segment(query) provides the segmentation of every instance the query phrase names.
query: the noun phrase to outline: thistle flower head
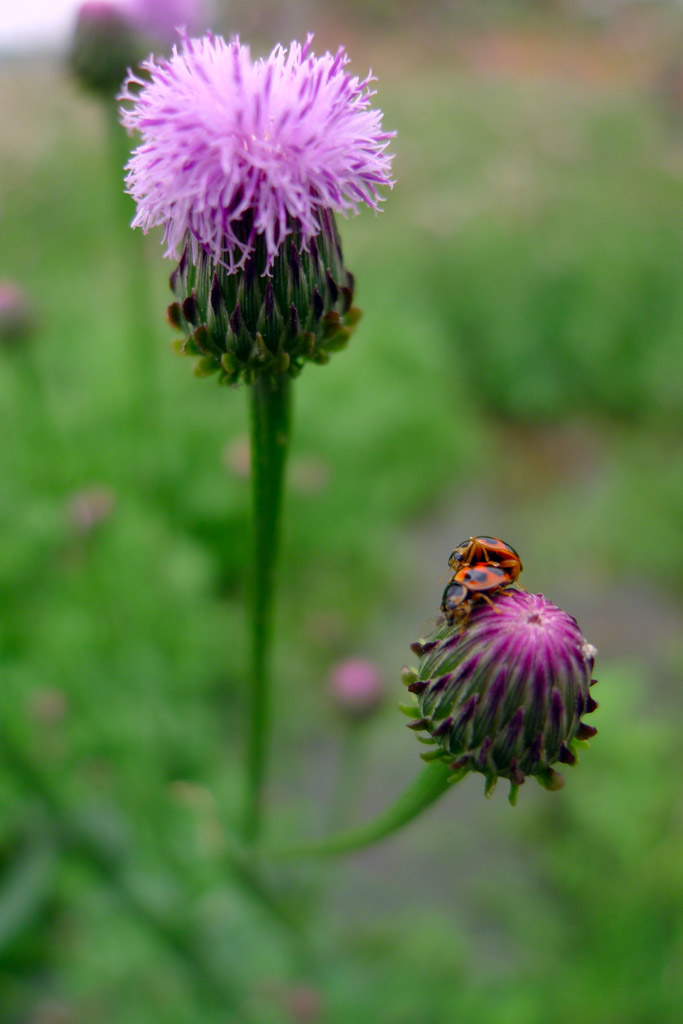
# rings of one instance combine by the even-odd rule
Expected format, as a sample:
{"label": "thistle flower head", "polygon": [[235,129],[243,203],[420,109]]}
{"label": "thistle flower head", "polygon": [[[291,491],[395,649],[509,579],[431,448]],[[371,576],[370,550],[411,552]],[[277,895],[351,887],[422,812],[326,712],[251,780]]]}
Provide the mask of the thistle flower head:
{"label": "thistle flower head", "polygon": [[419,671],[407,670],[403,677],[416,697],[416,719],[410,726],[427,733],[426,742],[435,746],[426,759],[440,758],[451,764],[456,777],[473,770],[486,776],[486,793],[491,793],[499,775],[511,781],[511,802],[515,801],[519,786],[532,774],[547,789],[559,789],[563,784],[562,776],[551,767],[555,762],[576,763],[575,743],[590,738],[597,731],[581,720],[598,706],[589,693],[596,650],[584,640],[576,620],[542,596],[509,589],[495,596],[493,603],[476,605],[465,625],[443,625],[428,639],[412,646],[420,658]]}
{"label": "thistle flower head", "polygon": [[387,148],[393,134],[381,130],[382,111],[370,108],[372,76],[361,80],[346,73],[346,51],[315,57],[309,36],[304,45],[277,46],[267,59],[252,61],[248,47],[209,34],[200,39],[184,38],[169,60],[144,62],[142,77],[130,74],[121,93],[123,124],[142,138],[127,167],[127,186],[137,205],[133,227],[163,226],[168,256],[180,256],[170,283],[178,301],[169,308],[169,321],[186,335],[176,344],[181,353],[199,356],[198,375],[218,372],[220,382],[250,381],[257,372],[297,374],[304,360],[324,363],[333,351],[344,346],[360,314],[352,307],[353,278],[345,269],[333,212],[355,212],[362,203],[377,211],[381,202],[380,187],[393,185]]}
{"label": "thistle flower head", "polygon": [[183,38],[181,50],[175,48],[169,60],[143,62],[145,77],[130,74],[119,99],[130,104],[122,109],[121,120],[130,131],[138,131],[143,139],[128,164],[127,186],[138,207],[133,224],[146,230],[162,224],[169,256],[179,256],[188,237],[194,261],[201,249],[232,272],[244,268],[259,235],[265,240],[265,273],[270,271],[284,238],[297,232],[304,248],[323,228],[322,211],[356,211],[360,202],[378,210],[380,186],[392,184],[387,146],[391,136],[381,130],[382,112],[370,108],[372,77],[361,80],[346,73],[346,51],[316,57],[311,50],[311,35],[303,46],[293,41],[288,51],[278,44],[267,59],[253,61],[248,47],[209,34],[199,39]]}

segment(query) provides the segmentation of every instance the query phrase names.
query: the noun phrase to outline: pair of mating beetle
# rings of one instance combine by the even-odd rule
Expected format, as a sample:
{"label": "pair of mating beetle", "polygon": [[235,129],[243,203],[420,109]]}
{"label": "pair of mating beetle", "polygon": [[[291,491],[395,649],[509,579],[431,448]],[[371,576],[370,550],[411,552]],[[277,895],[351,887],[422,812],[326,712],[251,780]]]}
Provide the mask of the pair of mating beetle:
{"label": "pair of mating beetle", "polygon": [[465,623],[469,616],[473,602],[483,599],[492,605],[489,595],[516,582],[523,568],[520,557],[512,546],[497,538],[478,535],[460,543],[449,556],[449,565],[455,573],[443,592],[441,611],[449,624],[457,620]]}

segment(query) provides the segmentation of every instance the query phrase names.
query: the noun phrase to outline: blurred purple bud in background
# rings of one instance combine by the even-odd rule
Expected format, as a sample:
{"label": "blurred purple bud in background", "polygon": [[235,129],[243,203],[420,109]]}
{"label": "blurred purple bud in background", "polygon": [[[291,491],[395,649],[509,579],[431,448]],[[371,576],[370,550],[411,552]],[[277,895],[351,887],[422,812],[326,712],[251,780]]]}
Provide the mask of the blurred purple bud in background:
{"label": "blurred purple bud in background", "polygon": [[383,697],[382,676],[377,666],[367,659],[355,658],[340,662],[333,669],[330,675],[330,691],[334,702],[339,710],[354,717],[364,717],[373,713],[381,704]]}
{"label": "blurred purple bud in background", "polygon": [[114,493],[109,489],[103,486],[92,486],[73,494],[69,500],[68,507],[68,517],[71,524],[78,534],[87,534],[91,532],[98,526],[110,518],[114,510],[116,501]]}

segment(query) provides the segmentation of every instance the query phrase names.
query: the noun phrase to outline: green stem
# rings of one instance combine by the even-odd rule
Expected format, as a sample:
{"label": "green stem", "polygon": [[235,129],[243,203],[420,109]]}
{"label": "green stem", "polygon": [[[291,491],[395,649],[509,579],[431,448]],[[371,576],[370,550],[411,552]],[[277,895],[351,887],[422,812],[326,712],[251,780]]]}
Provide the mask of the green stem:
{"label": "green stem", "polygon": [[251,682],[247,763],[247,788],[243,827],[245,841],[254,842],[259,838],[263,820],[263,791],[266,775],[271,722],[270,652],[272,632],[272,618],[283,484],[290,429],[290,378],[286,375],[269,376],[262,374],[256,376],[251,388],[251,450],[253,529],[251,600]]}
{"label": "green stem", "polygon": [[360,827],[321,839],[288,847],[264,849],[264,854],[274,859],[290,859],[306,857],[326,857],[335,856],[372,845],[394,833],[416,817],[440,797],[449,787],[454,774],[452,768],[440,761],[434,761],[427,765],[390,807],[375,819]]}

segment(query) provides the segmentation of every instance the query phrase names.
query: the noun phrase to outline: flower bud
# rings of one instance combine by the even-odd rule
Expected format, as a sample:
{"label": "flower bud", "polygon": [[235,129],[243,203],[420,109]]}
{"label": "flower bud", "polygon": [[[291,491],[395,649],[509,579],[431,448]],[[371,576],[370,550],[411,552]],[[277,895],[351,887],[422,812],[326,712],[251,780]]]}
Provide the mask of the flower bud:
{"label": "flower bud", "polygon": [[114,493],[108,488],[101,486],[92,486],[73,494],[69,500],[68,507],[68,516],[70,523],[76,532],[82,534],[89,534],[111,517],[115,507],[116,501]]}
{"label": "flower bud", "polygon": [[209,13],[207,5],[201,0],[85,0],[78,10],[69,58],[72,72],[85,88],[107,98],[113,98],[126,76],[126,72],[143,58],[152,44],[167,47],[177,39],[178,29],[195,30],[207,22]]}
{"label": "flower bud", "polygon": [[[361,314],[353,303],[354,280],[344,267],[341,246],[333,214],[330,210],[320,213],[321,231],[304,249],[300,230],[294,226],[272,261],[270,276],[265,276],[268,258],[263,236],[257,236],[243,269],[237,274],[214,260],[205,249],[196,253],[196,263],[188,256],[190,241],[169,280],[177,301],[168,309],[168,321],[185,335],[175,346],[180,355],[201,356],[199,376],[218,373],[220,382],[230,384],[252,380],[255,373],[263,371],[298,373],[306,360],[321,364],[327,362],[331,354],[346,345]],[[245,246],[252,231],[246,217],[243,226]]]}
{"label": "flower bud", "polygon": [[86,0],[79,9],[69,57],[71,69],[75,76],[86,89],[106,97],[113,97],[125,77],[127,68],[144,56],[144,49],[122,8],[117,4],[103,0]]}
{"label": "flower bud", "polygon": [[290,1021],[294,1024],[321,1024],[323,1013],[322,998],[318,990],[309,985],[297,985],[284,993],[283,1001]]}
{"label": "flower bud", "polygon": [[19,286],[10,281],[0,281],[0,345],[6,345],[12,347],[19,345],[26,341],[34,330],[35,324],[35,314],[28,297]]}
{"label": "flower bud", "polygon": [[357,658],[340,662],[333,670],[330,677],[330,689],[332,697],[339,710],[352,718],[363,718],[373,713],[382,702],[382,678],[378,668],[374,663],[365,659]]}
{"label": "flower bud", "polygon": [[428,733],[424,740],[435,749],[422,757],[428,760],[442,759],[451,765],[456,780],[471,770],[485,775],[487,796],[492,792],[499,775],[511,781],[510,802],[515,803],[519,786],[532,774],[546,788],[553,790],[563,786],[563,777],[551,767],[558,761],[572,766],[576,762],[575,744],[591,737],[597,731],[581,720],[598,706],[589,693],[596,650],[584,640],[575,619],[541,596],[509,589],[494,596],[492,603],[476,604],[466,624],[443,624],[426,640],[412,645],[420,660],[419,669],[404,671],[404,680],[415,697],[415,720],[409,724],[415,731]]}

